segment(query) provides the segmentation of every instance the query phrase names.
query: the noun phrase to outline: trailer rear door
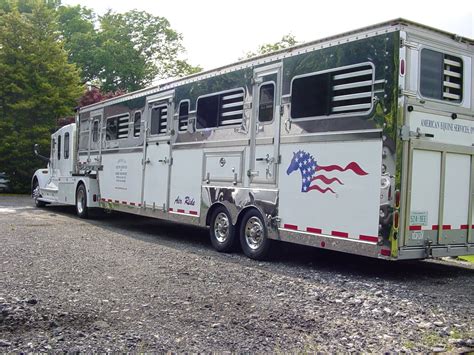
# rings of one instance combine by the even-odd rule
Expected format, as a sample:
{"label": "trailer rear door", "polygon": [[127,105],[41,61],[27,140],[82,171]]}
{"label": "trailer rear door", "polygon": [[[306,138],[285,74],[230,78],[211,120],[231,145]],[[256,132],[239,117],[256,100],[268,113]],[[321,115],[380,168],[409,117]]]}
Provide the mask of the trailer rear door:
{"label": "trailer rear door", "polygon": [[465,246],[469,243],[474,243],[473,225],[474,163],[474,151],[473,140],[474,126],[473,122],[466,120],[459,120],[455,123],[450,117],[418,112],[410,113],[412,126],[418,127],[418,137],[412,137],[409,142],[408,165],[408,182],[406,192],[407,206],[404,245],[408,247],[420,246],[441,247],[438,251],[434,250],[432,256],[452,255],[459,254],[449,252],[451,246]]}

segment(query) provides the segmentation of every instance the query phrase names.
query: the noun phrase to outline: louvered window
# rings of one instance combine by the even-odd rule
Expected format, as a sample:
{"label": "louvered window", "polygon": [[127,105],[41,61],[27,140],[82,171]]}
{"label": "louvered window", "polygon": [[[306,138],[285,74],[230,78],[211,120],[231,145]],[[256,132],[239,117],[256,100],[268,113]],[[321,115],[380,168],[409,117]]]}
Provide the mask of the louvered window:
{"label": "louvered window", "polygon": [[129,114],[123,114],[123,115],[107,118],[106,125],[106,140],[110,140],[123,139],[128,137],[129,118]]}
{"label": "louvered window", "polygon": [[336,69],[328,72],[311,74],[297,77],[292,81],[291,108],[291,118],[297,119],[324,116],[339,115],[343,114],[348,115],[361,115],[369,113],[372,108],[373,96],[374,74],[373,66],[367,63],[354,66]]}
{"label": "louvered window", "polygon": [[238,125],[242,122],[243,116],[243,109],[244,93],[243,89],[234,90],[198,98],[197,105],[197,111],[196,115],[197,119],[197,127],[198,129]]}
{"label": "louvered window", "polygon": [[135,112],[134,117],[133,127],[134,137],[138,137],[140,136],[141,126],[141,113],[142,112],[139,111]]}
{"label": "louvered window", "polygon": [[163,105],[159,106],[156,106],[152,108],[151,119],[151,133],[152,135],[161,134],[166,134],[167,132],[167,105]]}
{"label": "louvered window", "polygon": [[461,102],[462,98],[463,74],[463,63],[461,58],[428,49],[422,49],[421,54],[420,85],[420,92],[424,97],[453,102]]}
{"label": "louvered window", "polygon": [[242,123],[243,113],[243,106],[244,94],[243,90],[238,90],[219,95],[220,99],[219,126],[236,125]]}

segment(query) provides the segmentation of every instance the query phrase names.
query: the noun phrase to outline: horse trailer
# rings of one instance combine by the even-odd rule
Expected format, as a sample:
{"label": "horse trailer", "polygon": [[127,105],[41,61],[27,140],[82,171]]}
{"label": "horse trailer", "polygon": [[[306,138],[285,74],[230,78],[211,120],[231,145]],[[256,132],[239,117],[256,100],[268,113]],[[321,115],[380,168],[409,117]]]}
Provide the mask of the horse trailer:
{"label": "horse trailer", "polygon": [[212,245],[219,251],[227,252],[239,246],[249,258],[264,259],[276,240],[390,260],[416,259],[474,254],[474,109],[473,78],[474,40],[401,19],[397,19],[249,59],[127,94],[78,109],[75,122],[61,128],[52,135],[48,168],[36,171],[32,179],[32,194],[38,206],[50,203],[75,205],[79,216],[85,218],[91,208],[100,208],[200,226],[209,226]]}

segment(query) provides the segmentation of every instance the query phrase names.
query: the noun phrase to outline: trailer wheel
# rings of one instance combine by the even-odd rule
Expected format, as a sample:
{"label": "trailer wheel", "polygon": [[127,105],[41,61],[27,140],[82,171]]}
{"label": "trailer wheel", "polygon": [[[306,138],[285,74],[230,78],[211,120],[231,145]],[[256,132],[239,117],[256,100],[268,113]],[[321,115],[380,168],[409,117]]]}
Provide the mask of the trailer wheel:
{"label": "trailer wheel", "polygon": [[265,260],[269,255],[272,242],[268,237],[267,229],[265,225],[264,220],[260,213],[254,209],[251,209],[244,213],[240,226],[240,241],[243,252],[249,258],[257,260]]}
{"label": "trailer wheel", "polygon": [[37,179],[35,178],[33,182],[32,192],[32,196],[34,200],[35,204],[36,207],[41,208],[45,206],[46,206],[47,203],[39,200],[38,199],[40,196],[39,184]]}
{"label": "trailer wheel", "polygon": [[235,231],[235,226],[232,224],[230,216],[226,208],[222,206],[218,206],[213,212],[210,222],[210,236],[211,242],[213,246],[217,251],[222,252],[230,252],[234,250],[238,241]]}
{"label": "trailer wheel", "polygon": [[78,187],[76,191],[76,211],[77,215],[81,218],[87,218],[88,216],[87,198],[87,194],[85,186],[81,183]]}

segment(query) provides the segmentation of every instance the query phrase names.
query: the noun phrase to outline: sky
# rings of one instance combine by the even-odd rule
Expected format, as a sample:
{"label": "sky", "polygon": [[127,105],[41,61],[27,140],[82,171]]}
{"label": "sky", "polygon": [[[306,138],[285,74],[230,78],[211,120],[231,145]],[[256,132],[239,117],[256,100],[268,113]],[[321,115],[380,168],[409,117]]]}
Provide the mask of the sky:
{"label": "sky", "polygon": [[191,65],[199,65],[206,70],[235,62],[247,52],[256,50],[259,45],[278,41],[286,34],[293,34],[299,42],[304,42],[319,39],[400,17],[470,38],[474,38],[474,1],[470,0],[431,1],[403,0],[392,1],[354,0],[350,1],[336,0],[321,1],[299,0],[236,0],[232,1],[202,0],[194,1],[170,0],[63,0],[62,4],[69,5],[79,4],[93,9],[99,15],[110,9],[116,12],[122,12],[134,9],[146,11],[154,15],[166,17],[170,22],[172,28],[183,35],[183,44],[186,49],[185,57]]}

